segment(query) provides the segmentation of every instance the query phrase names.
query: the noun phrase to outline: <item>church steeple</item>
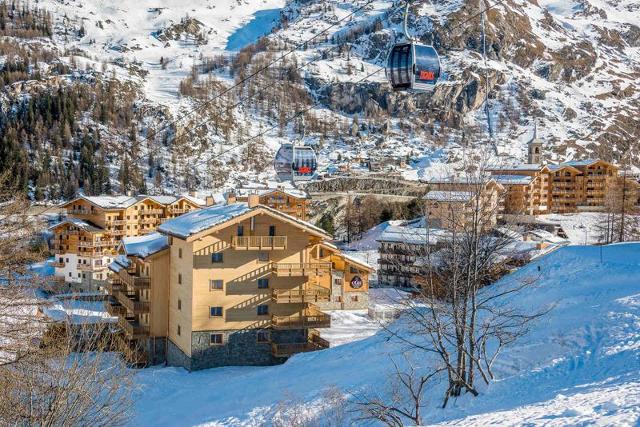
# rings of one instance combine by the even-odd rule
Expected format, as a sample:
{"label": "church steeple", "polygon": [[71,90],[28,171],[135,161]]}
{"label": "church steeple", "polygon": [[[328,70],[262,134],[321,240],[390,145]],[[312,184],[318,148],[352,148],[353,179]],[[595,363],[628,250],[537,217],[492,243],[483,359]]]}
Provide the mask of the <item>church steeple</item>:
{"label": "church steeple", "polygon": [[532,139],[528,143],[528,164],[542,164],[543,158],[542,152],[543,148],[543,143],[538,137],[537,120],[534,123],[534,134]]}

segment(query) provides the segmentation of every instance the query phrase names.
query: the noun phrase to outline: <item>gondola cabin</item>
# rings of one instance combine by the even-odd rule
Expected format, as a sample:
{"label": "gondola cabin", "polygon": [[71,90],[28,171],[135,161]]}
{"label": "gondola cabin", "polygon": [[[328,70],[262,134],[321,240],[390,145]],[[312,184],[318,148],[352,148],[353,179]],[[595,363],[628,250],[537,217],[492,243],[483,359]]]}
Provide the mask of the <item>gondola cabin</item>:
{"label": "gondola cabin", "polygon": [[301,146],[295,146],[292,144],[283,144],[276,154],[274,162],[274,167],[279,180],[282,181],[306,181],[311,180],[315,177],[317,170],[317,158],[315,152],[311,147]]}
{"label": "gondola cabin", "polygon": [[414,42],[395,45],[390,52],[386,72],[390,83],[394,90],[402,91],[406,91],[410,90],[423,92],[433,90],[441,74],[441,66],[439,56],[437,52],[433,46],[419,44]]}

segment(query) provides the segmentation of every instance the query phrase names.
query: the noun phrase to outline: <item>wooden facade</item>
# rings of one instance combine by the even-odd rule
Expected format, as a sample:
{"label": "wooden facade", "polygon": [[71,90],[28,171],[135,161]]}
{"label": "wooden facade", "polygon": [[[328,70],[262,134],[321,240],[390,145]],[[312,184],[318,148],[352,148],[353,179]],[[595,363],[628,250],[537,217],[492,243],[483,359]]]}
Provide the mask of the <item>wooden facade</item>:
{"label": "wooden facade", "polygon": [[[157,336],[166,338],[165,356],[169,363],[192,369],[233,364],[264,364],[277,363],[292,353],[322,348],[327,343],[318,336],[316,329],[330,326],[330,316],[324,312],[325,308],[337,308],[331,305],[336,294],[361,295],[359,308],[368,306],[369,266],[344,256],[336,247],[326,242],[329,236],[314,226],[258,204],[229,217],[222,222],[187,235],[174,233],[173,222],[169,221],[159,230],[167,239],[169,249],[143,260],[132,259],[132,268],[113,276],[114,283],[122,283],[124,275],[132,274],[132,281],[149,277],[149,289],[129,294],[137,301],[148,303],[139,314],[126,307],[127,322],[146,328],[142,336],[128,333],[127,337],[145,340],[141,347],[156,355],[147,355],[148,360],[160,360],[156,348],[147,339]],[[242,336],[259,331],[261,337],[268,337],[268,342],[242,341],[243,351],[257,355],[251,358],[235,351]],[[226,206],[212,207],[223,216]],[[147,275],[146,271],[161,271],[160,276]],[[185,216],[178,221],[188,220],[190,216]],[[197,213],[206,215],[207,209]]]}
{"label": "wooden facade", "polygon": [[60,206],[66,211],[68,220],[51,228],[54,234],[52,249],[56,256],[55,270],[58,277],[62,277],[73,289],[87,291],[96,291],[103,285],[106,278],[105,269],[116,254],[116,248],[123,238],[149,234],[156,230],[158,226],[167,220],[203,207],[192,198],[167,196],[102,196],[100,197],[80,197]]}

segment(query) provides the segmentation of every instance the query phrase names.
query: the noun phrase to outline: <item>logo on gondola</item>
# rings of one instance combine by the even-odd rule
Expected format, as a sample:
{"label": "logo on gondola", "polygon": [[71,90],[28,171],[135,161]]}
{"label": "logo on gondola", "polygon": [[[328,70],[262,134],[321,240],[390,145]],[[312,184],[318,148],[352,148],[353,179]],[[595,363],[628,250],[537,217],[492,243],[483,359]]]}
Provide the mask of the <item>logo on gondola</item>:
{"label": "logo on gondola", "polygon": [[312,169],[309,167],[303,166],[305,167],[302,167],[298,168],[298,172],[302,174],[308,174],[312,173]]}
{"label": "logo on gondola", "polygon": [[350,286],[354,289],[358,289],[362,287],[363,285],[363,281],[360,276],[355,276],[351,279]]}
{"label": "logo on gondola", "polygon": [[421,70],[419,74],[419,79],[422,80],[435,80],[435,74],[433,71]]}

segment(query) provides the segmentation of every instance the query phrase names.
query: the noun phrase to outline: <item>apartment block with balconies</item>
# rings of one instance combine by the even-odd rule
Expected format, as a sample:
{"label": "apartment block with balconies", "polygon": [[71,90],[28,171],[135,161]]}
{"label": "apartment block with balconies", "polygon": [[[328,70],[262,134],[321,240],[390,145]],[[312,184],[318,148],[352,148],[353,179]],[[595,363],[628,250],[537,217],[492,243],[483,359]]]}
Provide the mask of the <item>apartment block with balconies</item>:
{"label": "apartment block with balconies", "polygon": [[258,195],[260,205],[267,206],[304,221],[308,219],[309,213],[310,197],[306,192],[295,188],[289,188],[282,186],[275,188],[264,188],[260,187],[252,188],[243,188],[237,189],[227,195],[227,200],[229,203],[240,202],[247,202],[250,195]]}
{"label": "apartment block with balconies", "polygon": [[[258,203],[255,198],[248,203],[234,203],[206,208],[166,222],[148,239],[166,237],[168,248],[147,257],[144,262],[132,255],[133,247],[144,247],[143,237],[124,239],[120,252],[124,252],[129,263],[119,257],[115,264],[114,288],[110,299],[111,311],[118,312],[125,336],[144,344],[136,346],[150,353],[149,360],[160,360],[164,357],[170,365],[183,366],[191,370],[230,365],[266,365],[280,363],[293,354],[326,348],[329,344],[320,337],[319,330],[330,326],[331,319],[326,309],[361,308],[368,305],[368,276],[372,269],[366,264],[345,255],[328,242],[329,236],[321,229]],[[163,323],[166,348],[164,356],[158,354],[158,337],[151,341],[156,303],[166,309],[167,321]],[[153,272],[156,262],[168,268],[166,292],[155,283]],[[149,277],[148,289],[136,289],[134,280]]]}
{"label": "apartment block with balconies", "polygon": [[[67,212],[67,221],[50,228],[54,231],[53,250],[56,254],[55,270],[57,277],[64,279],[71,289],[85,291],[96,291],[105,285],[107,277],[106,268],[116,254],[116,249],[122,238],[151,234],[165,220],[202,207],[206,203],[189,196],[140,196],[81,196],[60,206]],[[70,233],[81,233],[74,243],[75,238],[69,236]]]}

